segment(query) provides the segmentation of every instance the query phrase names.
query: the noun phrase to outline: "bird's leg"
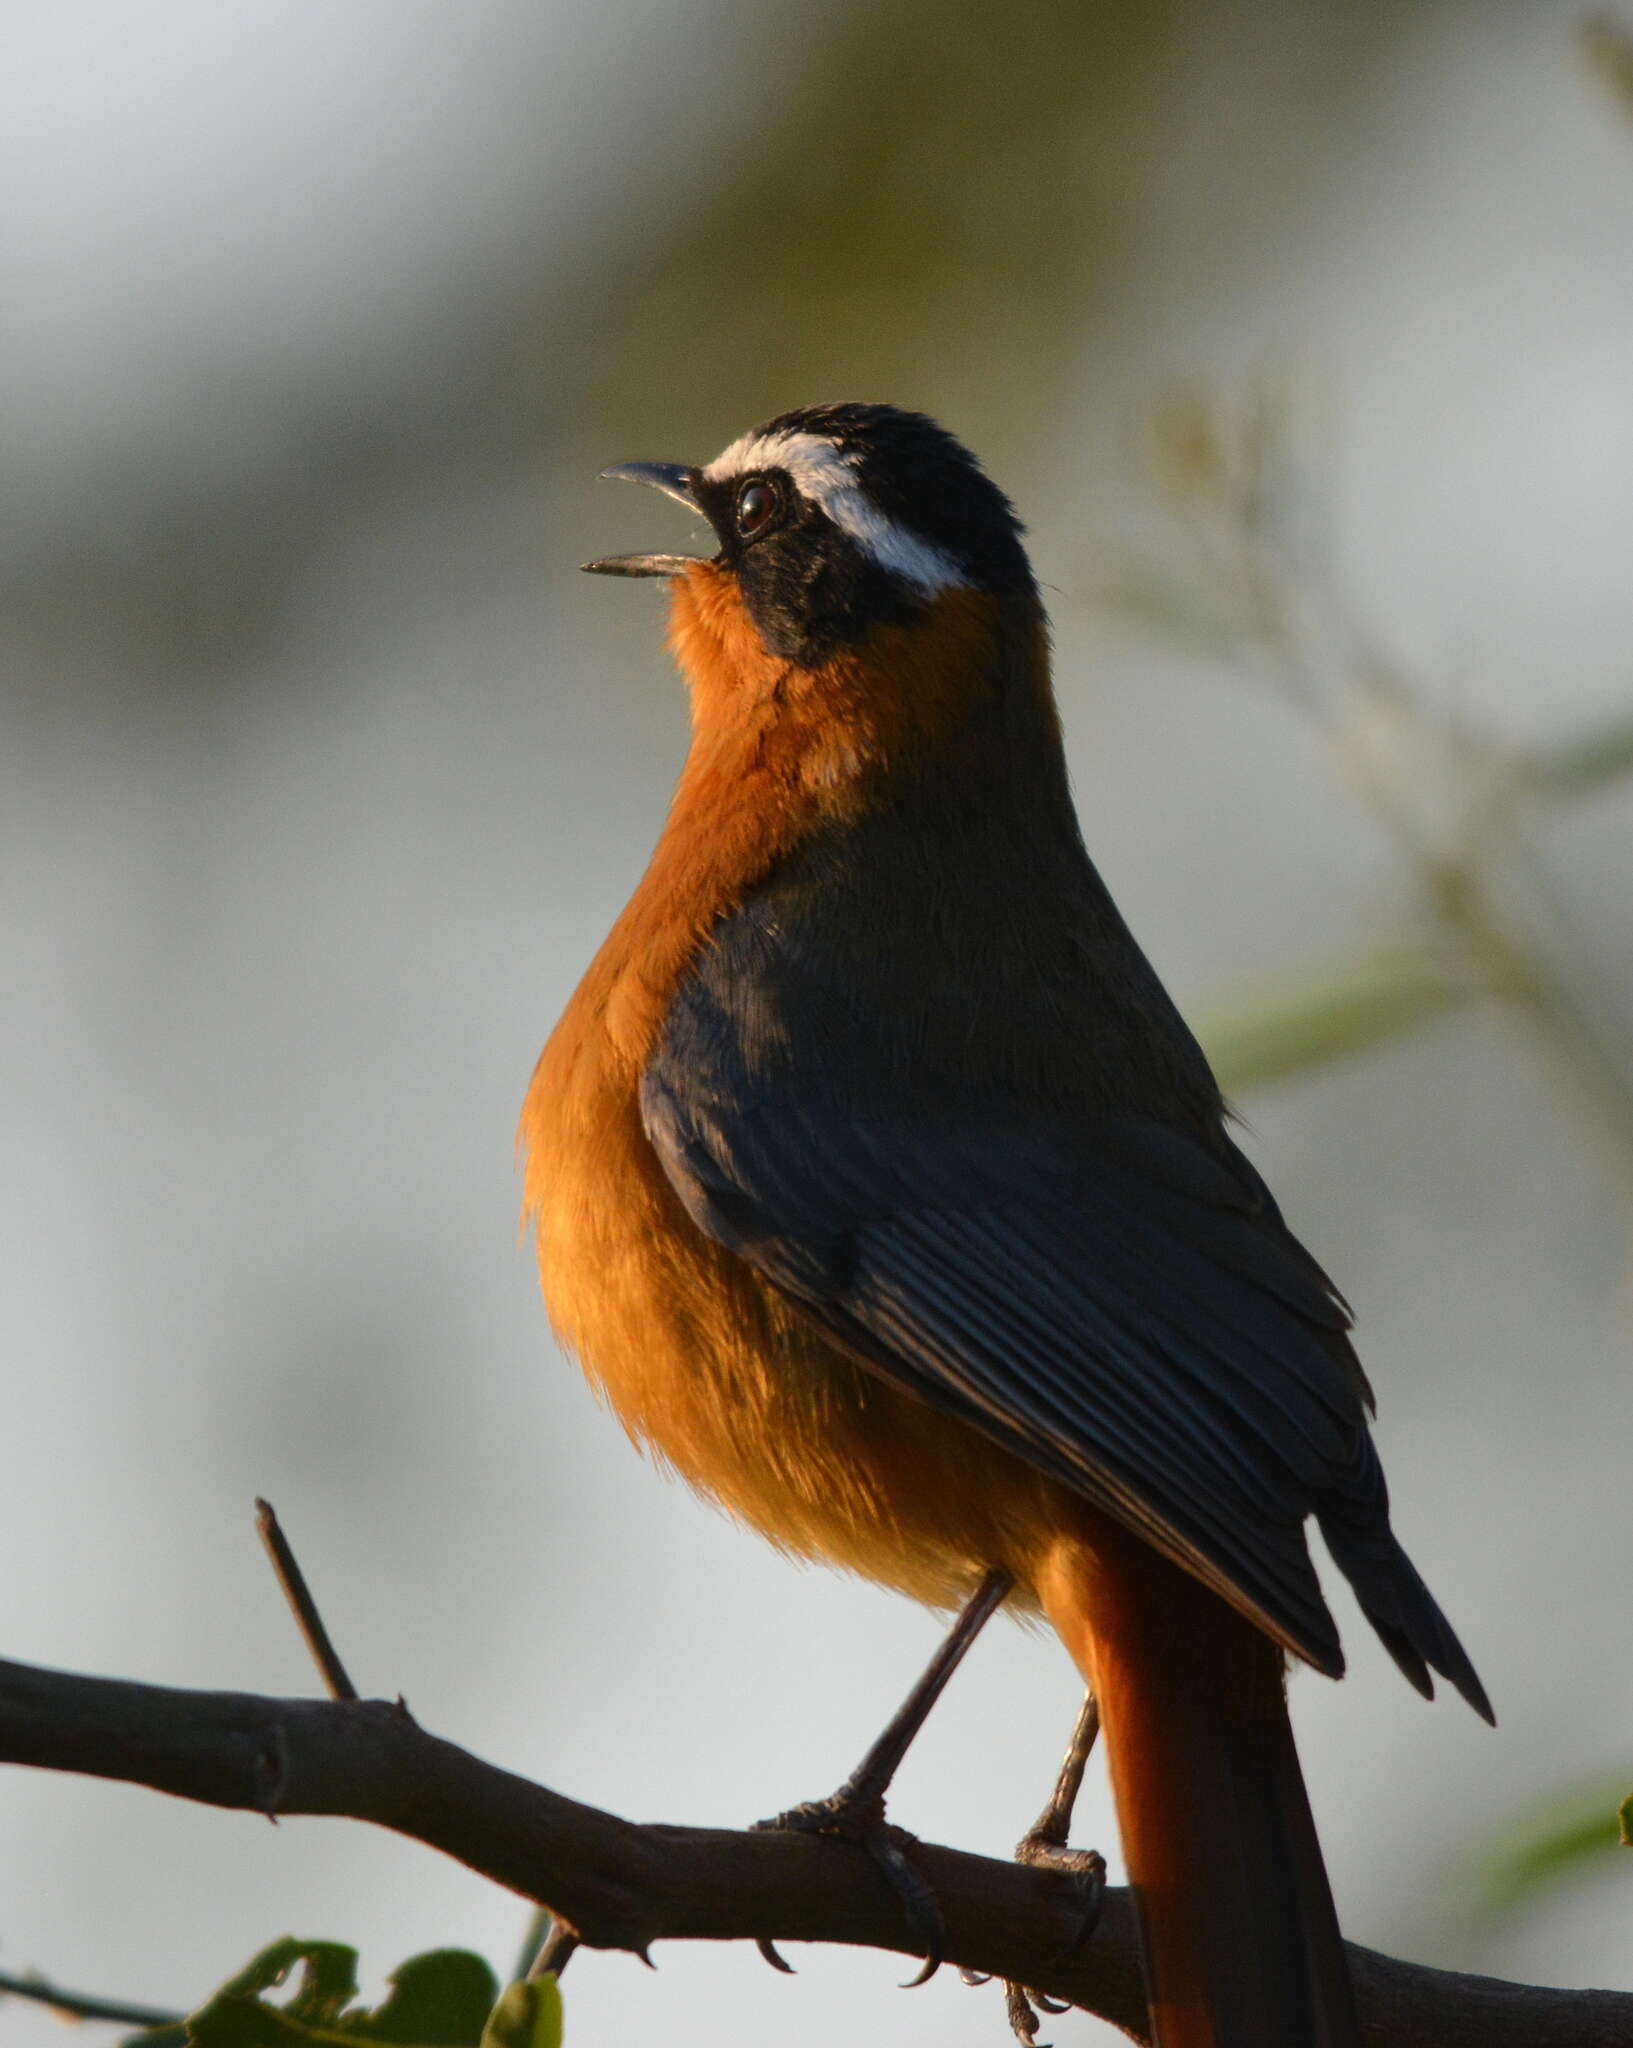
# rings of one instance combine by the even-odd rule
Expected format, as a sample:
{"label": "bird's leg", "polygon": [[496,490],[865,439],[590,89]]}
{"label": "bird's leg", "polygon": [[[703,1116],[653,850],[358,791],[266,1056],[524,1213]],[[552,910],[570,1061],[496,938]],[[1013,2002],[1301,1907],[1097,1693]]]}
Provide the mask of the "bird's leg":
{"label": "bird's leg", "polygon": [[[1080,1920],[1071,1945],[1078,1948],[1090,1937],[1099,1918],[1105,1890],[1105,1862],[1097,1851],[1073,1851],[1066,1847],[1073,1811],[1089,1756],[1098,1736],[1101,1719],[1093,1690],[1087,1690],[1054,1787],[1044,1809],[1016,1846],[1016,1860],[1027,1865],[1062,1871],[1076,1880],[1080,1894]],[[1007,2014],[1014,2034],[1024,2048],[1034,2048],[1039,2022],[1035,2007],[1052,2014],[1068,2010],[1068,2006],[1008,1979],[1004,1985]],[[963,1972],[964,1982],[974,1985],[989,1981],[983,1974]]]}
{"label": "bird's leg", "polygon": [[1095,1851],[1075,1852],[1066,1848],[1072,1815],[1088,1759],[1100,1732],[1100,1715],[1094,1691],[1087,1689],[1054,1788],[1043,1810],[1016,1847],[1015,1859],[1025,1864],[1067,1870],[1083,1875],[1104,1864]]}
{"label": "bird's leg", "polygon": [[[791,1830],[831,1834],[865,1848],[900,1899],[912,1931],[924,1947],[927,1962],[912,1984],[925,1983],[941,1964],[945,1930],[933,1892],[905,1854],[903,1845],[914,1838],[885,1821],[885,1794],[910,1745],[975,1638],[1012,1589],[1013,1579],[1005,1570],[989,1570],[908,1696],[854,1771],[836,1791],[825,1799],[804,1803],[756,1825],[760,1830]],[[767,1940],[758,1944],[767,1960],[785,1971],[789,1967]]]}
{"label": "bird's leg", "polygon": [[804,1803],[756,1826],[769,1830],[794,1829],[858,1837],[858,1829],[872,1826],[881,1816],[885,1794],[910,1745],[956,1669],[984,1625],[1013,1588],[1010,1574],[996,1569],[986,1575],[905,1700],[854,1771],[835,1793],[822,1800]]}

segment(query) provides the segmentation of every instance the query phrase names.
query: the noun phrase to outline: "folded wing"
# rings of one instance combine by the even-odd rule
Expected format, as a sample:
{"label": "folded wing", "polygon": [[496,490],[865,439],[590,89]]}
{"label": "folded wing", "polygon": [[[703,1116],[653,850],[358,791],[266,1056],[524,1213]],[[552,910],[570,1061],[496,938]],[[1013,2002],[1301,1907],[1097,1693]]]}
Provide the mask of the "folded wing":
{"label": "folded wing", "polygon": [[1486,1697],[1456,1638],[1389,1529],[1386,1485],[1367,1429],[1368,1390],[1346,1338],[1348,1312],[1325,1275],[1287,1230],[1264,1184],[1226,1139],[1215,1149],[1153,1121],[1113,1115],[1063,1131],[1036,1117],[939,1109],[863,1110],[785,1089],[722,1088],[684,1063],[658,1058],[647,1071],[642,1100],[647,1135],[698,1226],[752,1264],[832,1337],[879,1372],[1115,1513],[1320,1670],[1340,1674],[1344,1656],[1307,1551],[1303,1522],[1313,1512],[1374,1625],[1410,1680],[1427,1694],[1435,1668],[1489,1719]]}

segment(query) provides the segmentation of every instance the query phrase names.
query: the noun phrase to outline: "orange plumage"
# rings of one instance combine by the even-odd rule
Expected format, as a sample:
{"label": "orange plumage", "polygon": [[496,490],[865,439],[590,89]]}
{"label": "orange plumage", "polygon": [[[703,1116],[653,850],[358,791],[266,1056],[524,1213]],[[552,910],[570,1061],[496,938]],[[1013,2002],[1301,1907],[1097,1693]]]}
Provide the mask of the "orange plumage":
{"label": "orange plumage", "polygon": [[955,1603],[991,1565],[1006,1564],[1024,1588],[1049,1495],[1069,1528],[1076,1505],[1045,1477],[879,1380],[825,1340],[754,1271],[705,1236],[684,1212],[642,1128],[638,1084],[677,986],[716,923],[798,842],[863,801],[870,774],[954,721],[994,626],[991,604],[972,592],[948,593],[930,624],[804,673],[766,653],[745,613],[732,576],[710,563],[695,563],[674,586],[669,639],[690,688],[695,738],[649,869],[550,1036],[521,1114],[527,1210],[535,1223],[545,1295],[555,1329],[637,1442],[787,1552],[844,1566],[932,1605]]}
{"label": "orange plumage", "polygon": [[1312,1513],[1390,1653],[1423,1692],[1437,1669],[1489,1715],[1470,1662],[1393,1535],[1344,1306],[1229,1136],[1216,1083],[1081,847],[1067,789],[1041,609],[1011,511],[965,450],[927,420],[886,407],[834,406],[783,416],[702,470],[635,464],[611,473],[654,484],[708,518],[721,542],[716,558],[623,557],[589,567],[673,579],[670,641],[691,692],[693,741],[653,860],[544,1050],[522,1113],[528,1199],[554,1327],[636,1441],[785,1551],[838,1564],[934,1605],[958,1602],[997,1572],[1050,1621],[1099,1698],[1161,2048],[1355,2048],[1359,2040],[1338,1931],[1286,1713],[1285,1652],[1338,1676],[1344,1661],[1304,1543]]}

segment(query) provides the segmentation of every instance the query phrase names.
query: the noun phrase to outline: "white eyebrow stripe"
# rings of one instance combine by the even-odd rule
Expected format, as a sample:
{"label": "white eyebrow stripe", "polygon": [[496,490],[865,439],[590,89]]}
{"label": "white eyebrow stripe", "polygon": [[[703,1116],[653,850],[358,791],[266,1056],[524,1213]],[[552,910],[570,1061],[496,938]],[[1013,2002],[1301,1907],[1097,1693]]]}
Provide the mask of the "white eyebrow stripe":
{"label": "white eyebrow stripe", "polygon": [[796,489],[850,536],[877,565],[917,585],[926,595],[968,584],[968,576],[950,554],[886,517],[873,506],[861,489],[855,473],[859,457],[843,455],[833,441],[807,432],[786,431],[773,434],[746,433],[733,443],[702,471],[706,481],[717,482],[761,470],[780,469],[788,474]]}

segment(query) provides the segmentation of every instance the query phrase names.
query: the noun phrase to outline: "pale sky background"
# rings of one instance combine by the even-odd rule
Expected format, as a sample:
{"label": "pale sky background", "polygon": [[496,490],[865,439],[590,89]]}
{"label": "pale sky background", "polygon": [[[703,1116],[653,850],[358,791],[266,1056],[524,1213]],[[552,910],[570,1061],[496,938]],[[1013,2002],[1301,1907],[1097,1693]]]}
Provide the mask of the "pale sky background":
{"label": "pale sky background", "polygon": [[[1297,386],[1303,490],[1354,612],[1446,704],[1522,744],[1568,735],[1633,700],[1633,126],[1583,64],[1564,4],[1081,7],[1081,65],[1041,4],[992,31],[973,8],[757,10],[704,0],[612,0],[595,11],[497,0],[0,8],[0,1117],[0,1321],[9,1481],[0,1497],[0,1655],[163,1682],[297,1693],[312,1682],[250,1529],[257,1491],[279,1506],[355,1678],[486,1757],[632,1817],[738,1825],[838,1782],[931,1649],[939,1623],[884,1594],[784,1562],[645,1467],[552,1346],[516,1221],[512,1126],[536,1051],[650,848],[685,738],[653,593],[578,577],[592,553],[672,541],[672,510],[593,483],[614,459],[701,459],[783,404],[882,396],[940,413],[1018,499],[1052,603],[1074,776],[1091,849],[1183,1005],[1388,937],[1412,900],[1401,865],[1310,736],[1266,690],[1109,618],[1098,593],[1128,547],[1160,544],[1138,423],[1172,379],[1230,391],[1269,368]],[[1632,1788],[1627,1178],[1601,1122],[1519,1022],[1485,1009],[1244,1102],[1254,1155],[1357,1307],[1401,1533],[1477,1659],[1502,1727],[1413,1695],[1335,1587],[1352,1675],[1294,1681],[1295,1721],[1347,1933],[1397,1954],[1546,1981],[1628,1985],[1633,1858],[1508,1921],[1473,1912],[1469,1862],[1505,1821],[1578,1785]],[[184,2007],[285,1931],[355,1942],[371,1981],[419,1948],[461,1942],[509,1965],[523,1906],[418,1847],[334,1821],[262,1822],[46,1773],[0,1776],[0,1967]],[[991,2048],[1006,2038],[999,1996],[942,1980],[906,1997],[895,1958],[813,1950],[779,1979],[747,1947],[664,1946],[658,1963],[581,1953],[565,1980],[571,2048],[748,2041]],[[1076,1678],[1054,1642],[996,1625],[902,1773],[895,1813],[924,1835],[1003,1854],[1040,1804],[1076,1707]],[[1633,1015],[1633,789],[1620,788],[1542,828],[1557,910],[1539,935]],[[1117,1859],[1104,1781],[1093,1775],[1077,1833]],[[0,2043],[37,2048],[52,2023],[15,2002],[0,2009]],[[1046,66],[1082,97],[1025,117]],[[1079,2014],[1045,2022],[1061,2045],[1111,2038]]]}

